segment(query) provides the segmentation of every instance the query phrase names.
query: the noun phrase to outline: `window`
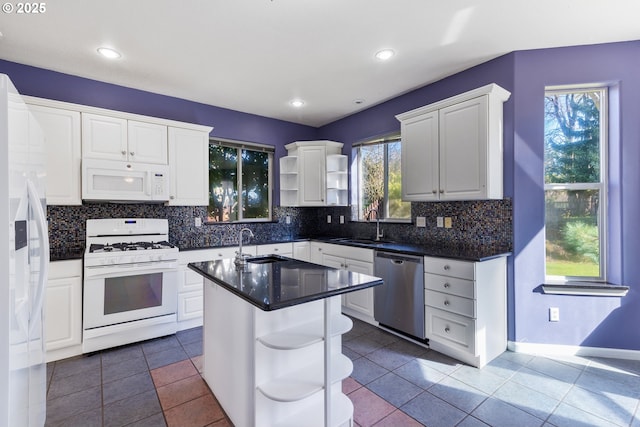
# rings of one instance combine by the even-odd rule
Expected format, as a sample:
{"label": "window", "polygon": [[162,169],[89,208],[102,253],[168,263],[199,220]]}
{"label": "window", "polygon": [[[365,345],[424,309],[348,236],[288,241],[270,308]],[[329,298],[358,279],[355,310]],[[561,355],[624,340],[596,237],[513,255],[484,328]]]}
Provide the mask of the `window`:
{"label": "window", "polygon": [[606,280],[605,241],[606,178],[607,92],[606,88],[583,88],[568,90],[548,90],[545,94],[545,127],[544,131],[545,145],[544,158],[545,198],[546,276],[552,280]]}
{"label": "window", "polygon": [[395,137],[368,142],[354,146],[354,159],[355,157],[353,176],[357,177],[354,183],[355,195],[357,202],[357,220],[371,220],[376,219],[378,214],[380,219],[409,219],[411,208],[410,202],[402,202],[401,197],[401,141],[399,135]]}
{"label": "window", "polygon": [[247,144],[218,140],[211,140],[209,146],[209,196],[208,221],[213,222],[254,221],[267,221],[271,219],[271,208],[272,178],[271,167],[274,149],[273,147],[254,144]]}

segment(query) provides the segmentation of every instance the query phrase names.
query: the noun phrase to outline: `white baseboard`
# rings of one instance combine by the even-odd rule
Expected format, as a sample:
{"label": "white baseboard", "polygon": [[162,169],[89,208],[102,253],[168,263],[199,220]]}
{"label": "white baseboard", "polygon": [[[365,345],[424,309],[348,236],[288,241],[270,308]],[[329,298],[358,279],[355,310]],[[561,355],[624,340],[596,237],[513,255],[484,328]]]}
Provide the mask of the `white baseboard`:
{"label": "white baseboard", "polygon": [[634,350],[607,348],[561,345],[519,342],[508,341],[507,347],[509,351],[528,354],[556,356],[579,356],[596,357],[611,358],[633,360],[640,360],[640,350]]}

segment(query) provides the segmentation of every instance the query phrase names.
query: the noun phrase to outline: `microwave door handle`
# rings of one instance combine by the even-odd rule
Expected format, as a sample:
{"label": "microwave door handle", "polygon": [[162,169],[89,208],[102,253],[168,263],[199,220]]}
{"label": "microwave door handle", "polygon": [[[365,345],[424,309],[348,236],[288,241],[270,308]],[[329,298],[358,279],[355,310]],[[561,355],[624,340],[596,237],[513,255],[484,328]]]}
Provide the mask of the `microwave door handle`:
{"label": "microwave door handle", "polygon": [[147,170],[146,173],[147,178],[146,181],[146,195],[150,197],[151,197],[152,193],[152,177],[153,173],[151,171]]}

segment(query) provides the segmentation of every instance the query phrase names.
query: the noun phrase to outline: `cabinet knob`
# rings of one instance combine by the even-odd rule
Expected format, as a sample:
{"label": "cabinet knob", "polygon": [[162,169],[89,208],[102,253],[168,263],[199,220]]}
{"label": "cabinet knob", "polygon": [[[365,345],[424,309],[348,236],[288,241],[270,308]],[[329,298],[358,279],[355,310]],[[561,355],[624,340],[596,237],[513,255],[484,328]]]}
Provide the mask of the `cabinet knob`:
{"label": "cabinet knob", "polygon": [[122,155],[126,155],[126,151],[124,150],[122,150],[121,153]]}
{"label": "cabinet knob", "polygon": [[439,190],[440,194],[443,194],[445,192],[443,191],[445,190],[441,189]]}
{"label": "cabinet knob", "polygon": [[450,270],[450,266],[448,265],[446,265],[443,267],[445,271],[449,271]]}
{"label": "cabinet knob", "polygon": [[437,190],[433,189],[435,190],[432,190],[433,195],[434,194],[437,194]]}
{"label": "cabinet knob", "polygon": [[172,200],[175,199],[175,196],[171,195],[173,196],[170,196],[171,201]]}
{"label": "cabinet knob", "polygon": [[132,150],[130,153],[131,156],[134,156],[135,154]]}
{"label": "cabinet knob", "polygon": [[274,252],[278,252],[279,249],[278,248],[274,248]]}
{"label": "cabinet knob", "polygon": [[130,168],[131,170],[132,166],[131,164],[127,164],[126,166],[129,170]]}
{"label": "cabinet knob", "polygon": [[444,333],[448,333],[450,332],[450,328],[448,327],[449,326],[445,327],[444,331],[446,332]]}
{"label": "cabinet knob", "polygon": [[445,306],[449,306],[450,304],[451,303],[447,300],[445,300],[444,303]]}
{"label": "cabinet knob", "polygon": [[448,282],[443,284],[444,288],[448,288],[446,289],[450,288],[450,284]]}

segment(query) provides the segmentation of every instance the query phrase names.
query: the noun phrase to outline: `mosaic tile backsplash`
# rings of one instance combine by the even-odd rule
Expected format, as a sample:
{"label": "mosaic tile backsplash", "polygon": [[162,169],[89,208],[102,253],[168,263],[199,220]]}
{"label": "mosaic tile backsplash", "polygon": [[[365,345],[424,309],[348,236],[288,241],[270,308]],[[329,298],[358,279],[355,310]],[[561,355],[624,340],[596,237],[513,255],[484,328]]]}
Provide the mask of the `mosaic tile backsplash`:
{"label": "mosaic tile backsplash", "polygon": [[[84,250],[87,219],[128,217],[133,218],[167,218],[169,222],[169,241],[182,249],[188,249],[237,245],[239,229],[246,227],[251,229],[255,236],[248,244],[259,244],[294,240],[304,238],[353,237],[370,239],[375,237],[376,223],[350,221],[351,207],[297,208],[274,207],[273,221],[265,222],[225,224],[213,223],[195,227],[195,217],[206,218],[206,207],[173,207],[156,204],[132,204],[88,203],[81,206],[47,206],[52,260],[81,257]],[[512,199],[456,202],[412,202],[412,223],[381,223],[384,239],[427,246],[467,246],[488,245],[510,251],[512,246]],[[436,228],[437,216],[452,217],[452,229]],[[426,217],[426,227],[415,227],[415,219],[419,216]],[[345,222],[340,224],[340,216],[344,216]],[[331,222],[326,221],[330,214]],[[285,220],[289,216],[290,224]]]}

